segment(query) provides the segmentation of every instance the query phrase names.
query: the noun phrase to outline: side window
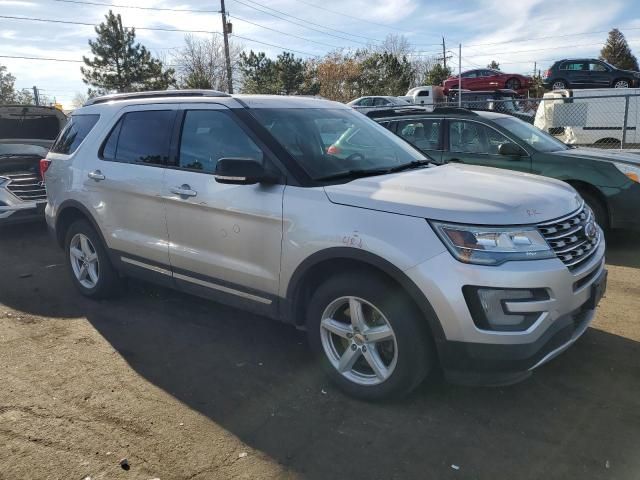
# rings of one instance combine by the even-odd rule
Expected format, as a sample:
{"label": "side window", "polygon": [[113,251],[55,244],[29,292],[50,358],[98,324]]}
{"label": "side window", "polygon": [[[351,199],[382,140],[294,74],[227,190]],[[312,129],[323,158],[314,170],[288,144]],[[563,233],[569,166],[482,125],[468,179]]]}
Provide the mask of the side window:
{"label": "side window", "polygon": [[92,115],[74,115],[58,137],[51,148],[51,151],[55,153],[68,154],[74,153],[75,151],[95,125],[99,119],[99,115],[96,114]]}
{"label": "side window", "polygon": [[428,97],[430,93],[429,90],[424,90],[419,92],[418,92],[417,96],[420,97]]}
{"label": "side window", "polygon": [[358,102],[358,106],[372,106],[373,102],[373,100],[371,97],[367,97]]}
{"label": "side window", "polygon": [[439,147],[439,141],[441,121],[437,119],[422,119],[420,120],[407,120],[398,122],[398,134],[403,138],[422,150],[437,150]]}
{"label": "side window", "polygon": [[598,62],[590,62],[589,65],[589,70],[591,71],[600,72],[604,72],[608,71],[606,67],[602,64]]}
{"label": "side window", "polygon": [[579,71],[584,69],[584,65],[583,62],[566,62],[561,65],[560,69],[562,70]]}
{"label": "side window", "polygon": [[477,76],[477,71],[471,71],[462,74],[462,78],[476,78]]}
{"label": "side window", "polygon": [[176,112],[169,110],[150,110],[125,113],[112,130],[102,148],[102,159],[112,161],[127,163],[136,163],[156,165],[165,165],[168,159],[170,138]]}
{"label": "side window", "polygon": [[242,158],[263,161],[263,154],[261,150],[227,112],[213,110],[192,110],[186,112],[182,129],[178,167],[185,169],[213,173],[218,160],[222,158]]}
{"label": "side window", "polygon": [[373,105],[376,106],[380,106],[389,105],[391,102],[388,100],[384,98],[378,97],[379,98],[375,98]]}
{"label": "side window", "polygon": [[479,123],[459,120],[449,121],[449,135],[450,151],[460,153],[494,154],[498,154],[498,148],[500,144],[510,142],[507,138],[495,130]]}

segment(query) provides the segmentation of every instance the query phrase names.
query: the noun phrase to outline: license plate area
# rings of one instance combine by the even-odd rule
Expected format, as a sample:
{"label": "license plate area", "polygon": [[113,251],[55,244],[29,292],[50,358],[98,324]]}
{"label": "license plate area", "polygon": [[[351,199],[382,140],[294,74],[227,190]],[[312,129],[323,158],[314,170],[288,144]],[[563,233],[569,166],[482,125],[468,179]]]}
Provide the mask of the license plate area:
{"label": "license plate area", "polygon": [[595,309],[600,301],[604,295],[606,291],[608,274],[607,270],[603,270],[603,271],[597,279],[591,286],[591,294],[585,305],[586,308],[591,310]]}

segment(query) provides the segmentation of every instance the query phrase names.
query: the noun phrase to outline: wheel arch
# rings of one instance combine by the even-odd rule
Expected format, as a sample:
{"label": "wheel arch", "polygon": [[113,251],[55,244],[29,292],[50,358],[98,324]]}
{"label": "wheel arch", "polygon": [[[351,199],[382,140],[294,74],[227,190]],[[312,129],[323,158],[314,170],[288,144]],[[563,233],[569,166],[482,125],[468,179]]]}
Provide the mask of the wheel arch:
{"label": "wheel arch", "polygon": [[328,278],[332,274],[355,270],[383,276],[395,283],[408,295],[425,320],[433,339],[437,346],[445,337],[444,332],[437,316],[429,301],[423,293],[404,272],[387,260],[372,253],[358,249],[346,247],[334,247],[317,252],[306,259],[297,267],[289,282],[286,295],[286,306],[283,317],[300,328],[305,323],[304,307],[310,298],[315,288]]}
{"label": "wheel arch", "polygon": [[83,219],[89,221],[99,236],[105,248],[108,250],[107,244],[98,225],[93,216],[85,206],[79,202],[74,200],[67,200],[61,204],[56,215],[55,228],[55,236],[59,246],[63,248],[66,235],[69,228],[76,220]]}
{"label": "wheel arch", "polygon": [[564,180],[571,185],[575,189],[579,192],[583,191],[588,193],[594,196],[600,203],[605,210],[606,214],[607,221],[607,225],[602,227],[608,227],[611,223],[611,214],[609,206],[607,200],[605,196],[597,187],[590,183],[580,180],[570,179]]}

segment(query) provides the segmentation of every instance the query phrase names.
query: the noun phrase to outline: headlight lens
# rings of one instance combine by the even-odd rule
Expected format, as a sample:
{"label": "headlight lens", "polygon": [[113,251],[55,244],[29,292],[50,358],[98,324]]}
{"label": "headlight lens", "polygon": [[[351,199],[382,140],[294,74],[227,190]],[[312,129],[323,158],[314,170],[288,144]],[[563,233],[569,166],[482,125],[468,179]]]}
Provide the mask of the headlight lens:
{"label": "headlight lens", "polygon": [[635,78],[640,78],[640,73],[637,72],[633,74]]}
{"label": "headlight lens", "polygon": [[537,229],[533,227],[504,227],[496,228],[480,226],[451,224],[436,222],[431,222],[435,230],[443,242],[454,256],[461,262],[485,265],[499,265],[508,261],[554,258],[555,254]]}
{"label": "headlight lens", "polygon": [[613,162],[613,164],[616,168],[630,179],[636,183],[640,183],[640,167],[634,166],[632,165]]}

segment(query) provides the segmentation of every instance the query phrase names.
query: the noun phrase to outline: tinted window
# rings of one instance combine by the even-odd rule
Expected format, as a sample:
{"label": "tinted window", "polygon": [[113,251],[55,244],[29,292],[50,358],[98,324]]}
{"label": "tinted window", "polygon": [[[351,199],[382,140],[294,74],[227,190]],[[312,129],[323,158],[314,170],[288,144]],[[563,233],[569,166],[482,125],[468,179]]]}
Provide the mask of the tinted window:
{"label": "tinted window", "polygon": [[476,78],[477,76],[477,71],[469,71],[471,72],[466,72],[462,74],[462,78]]}
{"label": "tinted window", "polygon": [[74,115],[63,131],[62,131],[50,150],[53,152],[64,154],[71,154],[75,151],[97,122],[99,118],[99,115]]}
{"label": "tinted window", "polygon": [[390,105],[388,104],[392,103],[388,100],[387,99],[378,97],[374,101],[374,106]]}
{"label": "tinted window", "polygon": [[500,144],[510,142],[507,138],[495,130],[479,123],[455,120],[449,122],[449,135],[450,151],[462,153],[498,154],[498,148]]}
{"label": "tinted window", "polygon": [[195,110],[186,112],[182,132],[179,159],[179,166],[184,169],[201,171],[209,173],[213,173],[218,160],[222,158],[240,158],[257,160],[262,162],[263,154],[260,149],[233,119],[228,113],[214,110]]}
{"label": "tinted window", "polygon": [[590,71],[601,72],[605,72],[609,70],[602,64],[597,62],[591,62],[590,64],[589,62],[589,67]]}
{"label": "tinted window", "polygon": [[418,120],[406,120],[398,122],[398,134],[421,150],[437,150],[439,145],[439,141],[441,121],[436,119],[422,119]]}
{"label": "tinted window", "polygon": [[102,159],[127,163],[138,163],[159,165],[167,163],[170,140],[175,115],[174,111],[162,110],[164,111],[148,111],[132,112],[124,114],[112,131],[103,147]]}
{"label": "tinted window", "polygon": [[359,106],[370,106],[373,104],[373,100],[371,97],[367,97],[357,102],[358,107]]}
{"label": "tinted window", "polygon": [[420,97],[428,97],[430,92],[428,90],[424,90],[419,92],[418,92],[417,96]]}
{"label": "tinted window", "polygon": [[561,65],[560,69],[562,70],[566,70],[579,71],[585,69],[586,69],[586,65],[582,62],[566,62]]}
{"label": "tinted window", "polygon": [[508,130],[517,138],[524,141],[532,147],[541,152],[552,152],[570,149],[567,145],[552,136],[528,123],[515,118],[501,118],[494,121],[495,123]]}

